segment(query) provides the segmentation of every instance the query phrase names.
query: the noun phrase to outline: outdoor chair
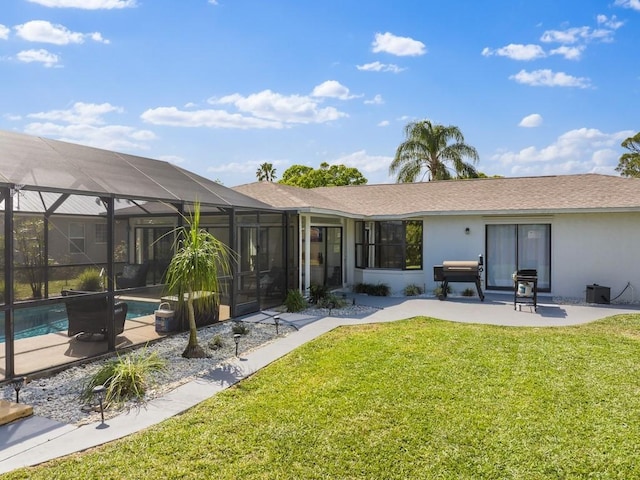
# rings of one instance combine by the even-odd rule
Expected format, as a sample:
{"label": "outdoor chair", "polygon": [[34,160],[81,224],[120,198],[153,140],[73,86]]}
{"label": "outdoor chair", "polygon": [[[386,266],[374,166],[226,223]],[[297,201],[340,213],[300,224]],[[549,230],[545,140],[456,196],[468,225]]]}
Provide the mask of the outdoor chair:
{"label": "outdoor chair", "polygon": [[[68,298],[65,302],[68,320],[68,335],[69,337],[79,334],[100,334],[105,335],[107,332],[107,323],[110,317],[108,314],[108,303],[106,297],[98,298],[93,297],[89,298],[78,298],[79,295],[86,292],[63,290],[62,295],[66,297],[77,297],[75,298]],[[128,305],[124,302],[116,302],[114,306],[115,320],[115,335],[123,333],[125,321],[128,309]]]}
{"label": "outdoor chair", "polygon": [[141,264],[128,264],[124,265],[123,272],[116,275],[116,288],[120,289],[142,287],[146,285],[146,277],[149,266],[148,262],[144,262]]}

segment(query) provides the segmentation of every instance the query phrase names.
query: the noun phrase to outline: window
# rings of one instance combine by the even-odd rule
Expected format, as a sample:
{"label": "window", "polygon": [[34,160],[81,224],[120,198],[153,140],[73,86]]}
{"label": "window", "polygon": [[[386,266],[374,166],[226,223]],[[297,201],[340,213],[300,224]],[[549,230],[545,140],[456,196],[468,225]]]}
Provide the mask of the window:
{"label": "window", "polygon": [[508,224],[506,225],[487,225],[487,248],[486,263],[487,287],[499,289],[513,289],[512,275],[516,270],[527,269],[536,269],[538,274],[538,289],[544,291],[550,291],[551,247],[551,224]]}
{"label": "window", "polygon": [[401,270],[422,268],[422,234],[423,228],[422,221],[396,221],[374,222],[356,222],[356,268],[380,268]]}
{"label": "window", "polygon": [[102,244],[107,243],[108,234],[107,233],[107,224],[101,223],[95,225],[95,242],[98,243]]}
{"label": "window", "polygon": [[85,253],[85,225],[82,223],[69,223],[69,253],[74,254]]}

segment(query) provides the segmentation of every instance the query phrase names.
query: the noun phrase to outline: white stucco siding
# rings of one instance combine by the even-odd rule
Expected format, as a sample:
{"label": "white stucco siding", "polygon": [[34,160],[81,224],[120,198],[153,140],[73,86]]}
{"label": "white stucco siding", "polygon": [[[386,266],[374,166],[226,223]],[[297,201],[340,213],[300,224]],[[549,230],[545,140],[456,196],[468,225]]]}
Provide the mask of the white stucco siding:
{"label": "white stucco siding", "polygon": [[[552,292],[554,296],[573,298],[584,300],[586,296],[586,285],[595,284],[610,287],[612,299],[624,289],[629,281],[632,285],[618,301],[640,303],[640,213],[604,213],[602,214],[556,215],[552,227]],[[635,298],[631,297],[635,289]]]}
{"label": "white stucco siding", "polygon": [[[428,292],[439,286],[439,282],[433,282],[433,265],[441,265],[443,261],[452,260],[477,260],[479,255],[484,253],[485,233],[484,223],[481,217],[464,216],[456,217],[446,216],[448,217],[429,217],[424,219],[424,259],[425,281]],[[472,283],[466,284],[451,284],[451,288],[459,293],[466,288],[475,288]],[[469,234],[465,232],[469,227]]]}

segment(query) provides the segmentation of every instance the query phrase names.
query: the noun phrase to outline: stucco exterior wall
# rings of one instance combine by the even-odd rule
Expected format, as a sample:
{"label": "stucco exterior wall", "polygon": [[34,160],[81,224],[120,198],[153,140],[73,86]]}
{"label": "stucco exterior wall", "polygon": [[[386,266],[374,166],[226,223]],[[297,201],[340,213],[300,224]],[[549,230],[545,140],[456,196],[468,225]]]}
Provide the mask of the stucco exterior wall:
{"label": "stucco exterior wall", "polygon": [[[558,214],[541,217],[528,217],[436,216],[424,218],[424,254],[422,271],[400,271],[377,269],[355,269],[353,228],[346,228],[345,244],[348,287],[360,282],[369,283],[387,283],[394,294],[401,294],[406,285],[415,284],[426,288],[427,293],[431,293],[440,283],[433,281],[433,266],[441,264],[446,260],[477,260],[479,254],[486,254],[486,224],[551,223],[551,292],[544,295],[585,302],[587,285],[597,284],[611,288],[611,300],[625,289],[628,283],[632,284],[616,302],[640,303],[640,213],[594,213],[590,214]],[[473,284],[456,283],[451,285],[456,294],[468,287],[475,289]],[[483,275],[483,289],[487,288]]]}
{"label": "stucco exterior wall", "polygon": [[617,301],[640,303],[640,213],[606,213],[604,214],[589,214],[555,215],[552,227],[552,291],[555,296],[586,300],[586,285],[597,284],[610,287],[612,299],[623,291],[628,282],[632,285]]}

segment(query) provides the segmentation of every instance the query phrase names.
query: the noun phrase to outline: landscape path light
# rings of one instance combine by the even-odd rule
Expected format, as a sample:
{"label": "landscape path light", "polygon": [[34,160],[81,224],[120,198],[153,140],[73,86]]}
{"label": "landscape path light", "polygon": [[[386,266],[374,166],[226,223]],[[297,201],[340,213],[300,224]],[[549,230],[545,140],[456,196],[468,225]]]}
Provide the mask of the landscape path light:
{"label": "landscape path light", "polygon": [[101,425],[104,425],[104,408],[103,403],[105,398],[106,392],[106,387],[103,385],[99,385],[94,387],[92,391],[94,396],[98,399],[100,408],[101,418]]}
{"label": "landscape path light", "polygon": [[238,348],[240,340],[241,335],[239,334],[234,334],[235,350],[235,356],[238,357]]}
{"label": "landscape path light", "polygon": [[276,335],[280,334],[279,333],[280,316],[278,315],[277,315],[273,317],[274,319],[275,326],[276,330]]}
{"label": "landscape path light", "polygon": [[19,403],[19,393],[22,387],[25,383],[25,378],[21,376],[15,378],[11,381],[11,385],[12,385],[15,391],[16,395],[16,403]]}

